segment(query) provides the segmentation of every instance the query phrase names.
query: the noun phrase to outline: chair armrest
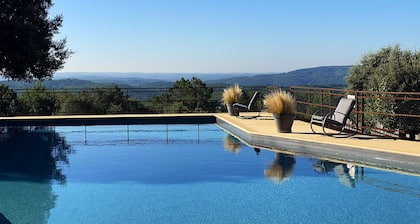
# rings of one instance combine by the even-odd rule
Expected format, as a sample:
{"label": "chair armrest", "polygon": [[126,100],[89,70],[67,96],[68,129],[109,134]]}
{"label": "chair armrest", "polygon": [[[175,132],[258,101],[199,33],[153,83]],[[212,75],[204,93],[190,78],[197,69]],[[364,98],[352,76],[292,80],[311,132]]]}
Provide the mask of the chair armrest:
{"label": "chair armrest", "polygon": [[334,116],[334,112],[330,112],[324,115],[324,121],[327,120],[332,120]]}
{"label": "chair armrest", "polygon": [[231,106],[236,107],[248,108],[247,107],[247,106],[239,103],[236,103]]}
{"label": "chair armrest", "polygon": [[324,116],[322,115],[318,115],[318,114],[323,112],[325,110],[320,109],[322,110],[318,110],[314,113],[313,114],[312,116],[316,115],[317,116]]}
{"label": "chair armrest", "polygon": [[316,111],[311,117],[311,120],[323,121],[326,115],[322,113],[325,111],[321,109],[321,110]]}

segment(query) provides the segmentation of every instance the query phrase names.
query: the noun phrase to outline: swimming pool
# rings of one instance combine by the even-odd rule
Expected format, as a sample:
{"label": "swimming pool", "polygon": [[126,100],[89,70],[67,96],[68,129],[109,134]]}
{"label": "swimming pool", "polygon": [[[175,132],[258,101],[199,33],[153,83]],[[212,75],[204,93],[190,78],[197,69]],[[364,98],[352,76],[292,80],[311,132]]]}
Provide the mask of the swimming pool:
{"label": "swimming pool", "polygon": [[420,218],[420,177],[407,175],[368,168],[356,167],[351,164],[329,161],[248,147],[213,124],[201,125],[146,125],[37,128],[29,131],[16,131],[3,135],[0,144],[0,214],[13,223],[301,223],[416,223]]}

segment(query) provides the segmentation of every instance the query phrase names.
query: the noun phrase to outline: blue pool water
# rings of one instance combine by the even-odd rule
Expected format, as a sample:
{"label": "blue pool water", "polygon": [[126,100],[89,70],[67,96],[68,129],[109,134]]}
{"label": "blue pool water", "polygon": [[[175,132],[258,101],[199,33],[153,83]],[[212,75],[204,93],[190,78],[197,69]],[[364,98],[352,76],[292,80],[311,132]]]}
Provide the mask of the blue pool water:
{"label": "blue pool water", "polygon": [[13,223],[224,223],[420,223],[420,177],[395,173],[369,168],[355,167],[350,164],[341,163],[263,150],[254,150],[223,131],[214,124],[203,125],[150,125],[63,127],[25,131],[10,131],[0,138],[0,221],[8,220]]}

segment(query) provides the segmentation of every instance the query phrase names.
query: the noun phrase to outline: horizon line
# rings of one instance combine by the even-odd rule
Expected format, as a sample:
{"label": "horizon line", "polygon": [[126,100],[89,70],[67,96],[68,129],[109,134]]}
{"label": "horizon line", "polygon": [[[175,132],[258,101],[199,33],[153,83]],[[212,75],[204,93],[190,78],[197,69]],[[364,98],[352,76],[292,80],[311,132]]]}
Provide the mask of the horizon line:
{"label": "horizon line", "polygon": [[147,74],[263,74],[282,73],[286,73],[301,70],[318,68],[327,67],[339,67],[354,66],[352,65],[324,65],[322,66],[307,67],[303,68],[295,69],[287,71],[268,71],[262,72],[264,71],[258,72],[242,72],[238,71],[234,72],[157,72],[159,71],[152,72],[132,71],[58,71],[54,74],[65,73],[106,73],[111,74],[115,73],[136,74],[134,73]]}

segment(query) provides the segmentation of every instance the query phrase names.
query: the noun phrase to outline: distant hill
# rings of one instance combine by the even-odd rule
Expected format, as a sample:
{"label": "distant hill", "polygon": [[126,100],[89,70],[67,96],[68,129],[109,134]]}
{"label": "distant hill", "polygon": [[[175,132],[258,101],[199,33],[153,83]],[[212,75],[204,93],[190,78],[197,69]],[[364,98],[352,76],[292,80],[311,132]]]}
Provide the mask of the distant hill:
{"label": "distant hill", "polygon": [[193,77],[198,77],[202,80],[205,81],[213,79],[217,79],[217,77],[224,78],[230,78],[246,76],[251,76],[259,74],[257,73],[142,73],[136,72],[122,73],[108,72],[110,73],[101,72],[103,73],[93,72],[60,72],[54,75],[54,80],[61,79],[66,79],[71,78],[76,79],[93,81],[98,82],[113,82],[117,81],[120,83],[129,83],[133,84],[132,80],[136,82],[133,83],[149,83],[165,81],[168,82],[174,82],[182,78],[189,79]]}
{"label": "distant hill", "polygon": [[[72,79],[68,78],[70,79],[54,80],[47,80],[42,82],[44,86],[48,89],[76,89],[96,87],[101,85],[92,81],[75,79]],[[18,90],[23,90],[31,88],[34,84],[34,82],[16,81],[0,81],[0,85],[1,84],[8,86],[13,89]]]}
{"label": "distant hill", "polygon": [[[309,68],[296,70],[284,73],[268,74],[237,73],[227,74],[221,73],[215,74],[201,73],[193,75],[189,74],[184,75],[176,73],[172,74],[152,73],[64,73],[56,74],[53,80],[43,81],[43,85],[49,89],[68,89],[81,88],[104,87],[117,85],[121,88],[167,88],[172,86],[174,82],[182,77],[190,79],[193,76],[200,78],[209,86],[223,86],[231,84],[237,84],[243,86],[297,86],[306,85],[330,87],[330,86],[345,85],[345,78],[348,74],[351,66],[324,66],[322,67]],[[6,81],[0,81],[0,83],[8,86],[13,89],[18,90],[27,89],[32,87],[33,83],[28,82]]]}
{"label": "distant hill", "polygon": [[247,77],[240,77],[211,80],[205,82],[209,84],[215,83],[234,84],[245,86],[268,86],[272,85],[281,86],[299,86],[303,85],[324,86],[329,86],[346,85],[345,79],[349,72],[350,66],[322,66],[324,67],[319,67],[295,70],[290,72],[273,74],[264,74]]}

